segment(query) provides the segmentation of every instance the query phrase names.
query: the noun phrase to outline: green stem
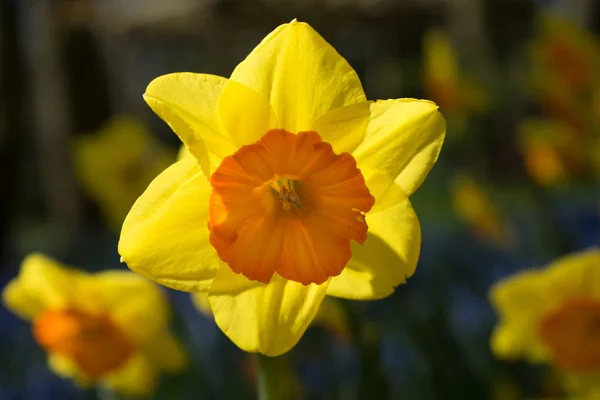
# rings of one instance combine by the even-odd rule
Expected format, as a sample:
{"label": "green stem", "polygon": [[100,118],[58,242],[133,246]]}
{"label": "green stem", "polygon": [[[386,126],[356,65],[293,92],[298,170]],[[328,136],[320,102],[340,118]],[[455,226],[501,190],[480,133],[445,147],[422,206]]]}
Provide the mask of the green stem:
{"label": "green stem", "polygon": [[302,398],[301,393],[301,387],[296,377],[286,356],[273,357],[269,357],[262,355],[257,355],[258,376],[257,389],[257,396],[258,400],[265,400],[298,399]]}
{"label": "green stem", "polygon": [[100,385],[99,385],[95,387],[96,391],[96,396],[98,400],[119,400],[119,397],[115,392],[108,388]]}

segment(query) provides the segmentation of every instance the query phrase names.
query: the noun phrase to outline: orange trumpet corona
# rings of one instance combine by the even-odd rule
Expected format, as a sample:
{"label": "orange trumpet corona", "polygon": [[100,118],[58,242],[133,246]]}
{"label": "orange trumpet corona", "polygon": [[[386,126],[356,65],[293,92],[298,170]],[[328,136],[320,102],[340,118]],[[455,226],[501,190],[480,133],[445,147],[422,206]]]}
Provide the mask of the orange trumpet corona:
{"label": "orange trumpet corona", "polygon": [[351,257],[350,240],[363,244],[368,228],[363,215],[371,209],[375,201],[365,184],[365,180],[352,155],[347,153],[335,154],[330,144],[322,141],[318,133],[311,131],[294,134],[281,129],[269,130],[257,143],[241,147],[235,154],[225,157],[210,179],[212,190],[209,202],[209,217],[210,241],[220,257],[234,272],[243,274],[249,279],[267,283],[274,273],[305,285],[323,283],[330,277],[339,275]]}

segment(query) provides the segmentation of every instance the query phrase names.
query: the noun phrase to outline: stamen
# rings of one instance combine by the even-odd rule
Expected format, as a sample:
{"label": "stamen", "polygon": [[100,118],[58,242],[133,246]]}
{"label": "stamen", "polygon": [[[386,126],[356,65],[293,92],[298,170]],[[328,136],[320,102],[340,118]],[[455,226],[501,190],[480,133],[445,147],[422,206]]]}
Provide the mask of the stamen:
{"label": "stamen", "polygon": [[302,208],[302,203],[298,195],[295,190],[295,186],[296,182],[292,180],[288,179],[280,179],[271,183],[274,190],[278,191],[278,199],[282,202],[282,206],[285,211],[289,211],[293,205],[297,209]]}

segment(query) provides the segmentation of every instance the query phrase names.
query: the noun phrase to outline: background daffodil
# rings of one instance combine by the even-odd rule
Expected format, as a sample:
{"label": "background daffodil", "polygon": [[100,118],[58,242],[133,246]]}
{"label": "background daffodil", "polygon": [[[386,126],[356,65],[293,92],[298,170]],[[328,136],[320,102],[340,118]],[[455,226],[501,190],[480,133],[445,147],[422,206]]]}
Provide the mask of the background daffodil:
{"label": "background daffodil", "polygon": [[543,269],[525,271],[498,283],[491,289],[491,299],[500,317],[500,321],[491,338],[491,346],[494,353],[500,358],[515,359],[523,357],[533,362],[551,363],[565,375],[565,384],[568,390],[586,392],[600,389],[600,297],[600,250],[593,249],[564,256]]}
{"label": "background daffodil", "polygon": [[424,35],[423,46],[423,85],[427,95],[440,106],[450,124],[454,125],[459,132],[463,132],[466,128],[467,118],[474,113],[479,113],[486,108],[486,94],[481,86],[465,72],[461,70],[457,54],[447,33],[439,30],[430,30]]}
{"label": "background daffodil", "polygon": [[77,175],[82,187],[91,198],[96,201],[110,227],[118,232],[131,206],[152,180],[175,160],[175,153],[155,141],[142,122],[131,116],[119,115],[111,118],[96,132],[84,135],[75,139],[73,148],[74,162]]}
{"label": "background daffodil", "polygon": [[357,75],[344,58],[307,24],[294,21],[276,28],[236,68],[229,79],[204,74],[176,73],[156,78],[148,87],[144,96],[149,106],[173,128],[194,157],[184,157],[156,178],[135,204],[124,222],[118,251],[131,270],[172,288],[188,291],[207,291],[217,325],[243,350],[274,356],[285,352],[295,345],[315,316],[325,295],[364,300],[383,298],[414,273],[420,249],[420,226],[408,198],[420,185],[437,159],[445,134],[445,123],[434,102],[406,99],[368,102]]}
{"label": "background daffodil", "polygon": [[177,372],[185,366],[186,356],[179,342],[168,330],[169,310],[168,305],[159,288],[152,283],[130,272],[114,270],[91,274],[65,266],[41,254],[32,254],[23,261],[19,275],[7,285],[2,294],[5,307],[21,317],[32,322],[33,337],[48,354],[48,366],[58,375],[73,379],[82,386],[102,385],[124,396],[141,396],[151,394],[156,386],[160,372]]}
{"label": "background daffodil", "polygon": [[479,238],[500,245],[512,245],[516,239],[514,230],[504,218],[480,183],[470,174],[462,171],[455,174],[451,184],[451,194],[452,204],[458,218],[470,227],[475,235]]}

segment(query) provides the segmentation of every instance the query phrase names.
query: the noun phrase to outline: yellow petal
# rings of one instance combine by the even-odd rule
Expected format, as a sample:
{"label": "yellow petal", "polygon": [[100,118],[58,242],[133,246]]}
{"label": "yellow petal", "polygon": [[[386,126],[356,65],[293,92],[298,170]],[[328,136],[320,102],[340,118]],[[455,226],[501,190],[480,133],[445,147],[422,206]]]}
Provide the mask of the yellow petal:
{"label": "yellow petal", "polygon": [[158,383],[158,372],[151,362],[141,353],[135,353],[123,367],[104,378],[102,384],[121,396],[130,396],[134,397],[139,396],[148,396],[154,392]]}
{"label": "yellow petal", "polygon": [[186,157],[173,165],[156,178],[133,206],[123,225],[119,245],[119,253],[130,268],[141,275],[178,290],[191,291],[207,290],[213,277],[221,263],[208,238],[208,199],[210,187],[193,157]]}
{"label": "yellow petal", "polygon": [[548,277],[539,270],[526,270],[500,281],[493,285],[490,291],[490,301],[497,311],[503,318],[514,319],[525,315],[524,319],[529,319],[533,316],[536,316],[534,320],[546,310],[548,309],[546,304],[551,299],[546,297],[549,282]]}
{"label": "yellow petal", "polygon": [[188,73],[173,73],[156,78],[149,84],[144,95],[144,99],[157,115],[161,117],[169,125],[199,162],[205,175],[209,176],[212,169],[219,164],[222,158],[232,153],[235,149],[230,138],[221,131],[217,114],[218,99],[227,80],[224,78],[212,75]]}
{"label": "yellow petal", "polygon": [[428,82],[434,81],[436,83],[445,83],[452,87],[456,85],[458,80],[459,74],[456,54],[449,37],[445,32],[437,30],[432,30],[427,32],[424,38],[424,74]]}
{"label": "yellow petal", "polygon": [[22,263],[19,275],[6,286],[2,294],[3,302],[8,309],[23,318],[30,320],[34,318],[40,313],[49,308],[62,308],[74,302],[78,303],[83,300],[78,297],[81,279],[88,275],[83,272],[69,268],[39,253],[35,253],[26,257]]}
{"label": "yellow petal", "polygon": [[407,197],[399,203],[380,212],[367,214],[366,219],[369,228],[368,237],[363,246],[352,242],[352,257],[349,263],[339,276],[332,278],[327,291],[328,295],[350,299],[363,300],[371,300],[385,297],[393,293],[395,287],[401,284],[414,273],[419,256],[421,235],[419,221]]}
{"label": "yellow petal", "polygon": [[332,110],[315,121],[311,129],[319,133],[323,141],[330,143],[336,153],[346,152],[350,153],[363,141],[370,116],[370,106],[371,102],[364,102]]}
{"label": "yellow petal", "polygon": [[51,371],[57,375],[63,378],[73,379],[76,385],[80,387],[90,387],[94,382],[82,372],[74,361],[70,358],[56,353],[48,354],[48,366]]}
{"label": "yellow petal", "polygon": [[548,290],[556,295],[554,297],[566,298],[572,296],[588,296],[595,299],[600,300],[600,258],[600,249],[595,248],[585,250],[576,252],[560,257],[550,265],[547,269],[548,280],[551,282]]}
{"label": "yellow petal", "polygon": [[306,286],[296,282],[285,280],[276,273],[268,284],[251,281],[241,275],[234,273],[225,265],[220,269],[211,286],[209,293],[210,304],[217,324],[224,333],[241,349],[250,352],[259,352],[269,356],[277,356],[290,350],[299,340],[317,313],[327,288],[327,282],[321,285],[313,284]]}
{"label": "yellow petal", "polygon": [[178,161],[185,157],[190,156],[191,156],[191,154],[187,147],[183,144],[182,144],[179,149],[177,156],[177,161]]}
{"label": "yellow petal", "polygon": [[166,298],[159,287],[151,282],[129,271],[108,270],[92,275],[85,289],[86,296],[94,297],[94,305],[110,315],[113,321],[126,333],[127,337],[134,341],[137,345],[151,342],[166,329],[170,316],[169,306]]}
{"label": "yellow petal", "polygon": [[490,291],[490,300],[500,317],[501,322],[492,334],[491,341],[491,349],[498,358],[513,359],[525,356],[531,361],[540,361],[548,358],[548,352],[539,337],[537,323],[544,314],[560,300],[560,294],[550,292],[550,280],[540,271],[533,270],[521,272],[494,285]]}
{"label": "yellow petal", "polygon": [[295,21],[279,26],[264,39],[232,73],[231,79],[239,82],[251,89],[262,94],[268,98],[283,129],[293,132],[305,131],[310,129],[315,121],[332,109],[362,102],[366,100],[360,81],[356,73],[343,57],[306,23],[302,23]]}
{"label": "yellow petal", "polygon": [[210,305],[209,296],[209,292],[196,292],[191,294],[192,302],[197,309],[202,313],[207,316],[212,316],[212,311]]}
{"label": "yellow petal", "polygon": [[229,80],[224,87],[218,103],[218,114],[224,131],[226,131],[238,148],[244,145],[255,143],[271,129],[275,129],[279,128],[279,124],[273,110],[266,97],[233,80]]}
{"label": "yellow petal", "polygon": [[188,359],[184,348],[180,341],[169,332],[165,330],[155,337],[153,341],[143,348],[143,350],[154,366],[167,373],[174,373],[182,370],[187,365]]}
{"label": "yellow petal", "polygon": [[411,195],[421,184],[436,161],[445,136],[445,121],[434,103],[422,100],[401,99],[395,100],[378,101],[371,104],[370,111],[371,115],[364,140],[353,153],[369,187],[374,176],[381,174],[387,175],[397,183],[407,195]]}

